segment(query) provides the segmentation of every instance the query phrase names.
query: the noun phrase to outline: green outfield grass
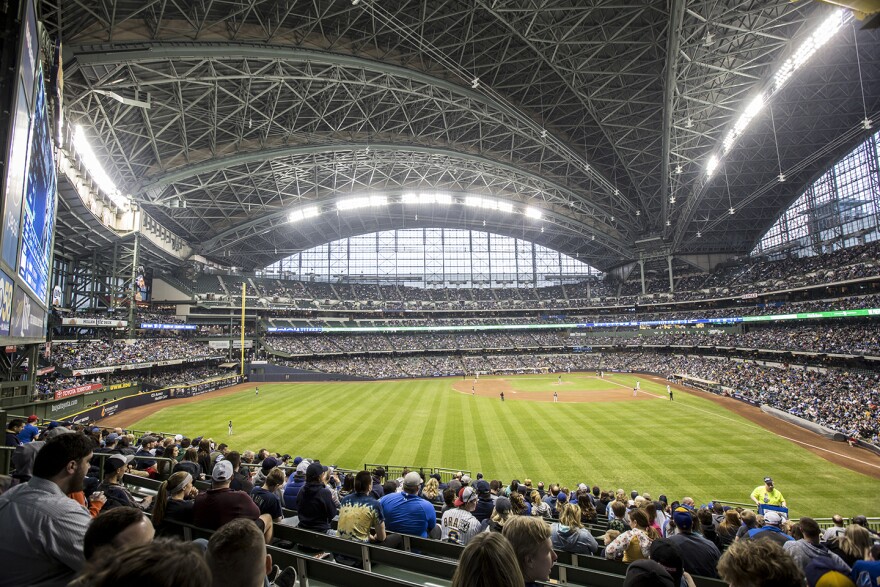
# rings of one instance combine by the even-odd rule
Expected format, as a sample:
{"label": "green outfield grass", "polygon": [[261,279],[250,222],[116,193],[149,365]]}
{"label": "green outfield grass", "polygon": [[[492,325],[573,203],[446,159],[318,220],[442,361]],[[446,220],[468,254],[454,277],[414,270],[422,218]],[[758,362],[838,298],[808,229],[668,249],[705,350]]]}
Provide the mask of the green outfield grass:
{"label": "green outfield grass", "polygon": [[[652,400],[630,401],[635,375],[611,375],[605,383],[583,374],[565,374],[563,387],[556,385],[556,375],[506,377],[514,390],[546,393],[547,401],[508,401],[456,392],[451,386],[461,379],[260,385],[259,398],[252,391],[166,408],[130,426],[137,429],[172,431],[191,436],[205,434],[238,450],[263,448],[315,458],[346,468],[361,468],[365,462],[418,466],[437,466],[483,472],[488,478],[554,481],[573,486],[581,481],[607,488],[665,493],[673,500],[689,494],[702,504],[714,498],[747,502],[749,493],[769,474],[786,497],[794,515],[880,515],[876,497],[880,481],[836,466],[703,398],[676,391],[674,404],[665,398],[665,387],[640,378],[642,393],[662,396]],[[614,389],[619,387],[622,401],[587,403],[551,403],[553,391]],[[234,420],[235,436],[227,437],[227,420]]]}

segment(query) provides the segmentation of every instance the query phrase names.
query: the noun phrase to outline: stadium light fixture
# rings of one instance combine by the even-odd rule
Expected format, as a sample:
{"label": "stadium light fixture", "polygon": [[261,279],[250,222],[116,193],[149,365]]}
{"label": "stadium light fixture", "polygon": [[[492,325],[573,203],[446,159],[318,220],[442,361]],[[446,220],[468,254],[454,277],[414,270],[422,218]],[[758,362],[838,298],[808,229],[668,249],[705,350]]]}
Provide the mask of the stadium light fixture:
{"label": "stadium light fixture", "polygon": [[840,30],[844,21],[844,12],[841,8],[831,13],[812,34],[807,37],[795,51],[783,64],[774,76],[774,91],[778,91],[790,79],[794,72],[801,68],[808,60]]}
{"label": "stadium light fixture", "polygon": [[541,219],[543,216],[542,212],[538,209],[533,207],[528,207],[524,209],[524,214],[528,217],[536,219]]}
{"label": "stadium light fixture", "polygon": [[341,211],[345,211],[362,208],[384,206],[388,204],[387,197],[375,195],[373,196],[355,197],[337,201],[336,206],[337,210]]}
{"label": "stadium light fixture", "polygon": [[424,192],[422,193],[405,193],[402,195],[401,202],[405,204],[430,205],[431,204],[452,204],[452,199],[450,195],[442,193],[436,193]]}
{"label": "stadium light fixture", "polygon": [[760,93],[750,102],[746,109],[738,119],[734,126],[728,133],[723,142],[723,148],[725,153],[729,152],[736,141],[743,133],[745,129],[754,117],[760,112],[764,105],[765,101],[765,97],[764,93]]}
{"label": "stadium light fixture", "polygon": [[290,212],[288,219],[291,223],[300,221],[317,216],[318,216],[320,212],[317,206],[308,206],[303,208]]}
{"label": "stadium light fixture", "polygon": [[719,160],[717,156],[713,154],[707,163],[706,170],[708,177],[711,177],[719,164]]}
{"label": "stadium light fixture", "polygon": [[80,156],[90,177],[94,180],[100,190],[118,207],[122,209],[126,209],[130,208],[131,200],[128,196],[123,195],[113,181],[107,174],[94,152],[89,143],[82,126],[76,125],[75,127],[73,144],[75,149]]}

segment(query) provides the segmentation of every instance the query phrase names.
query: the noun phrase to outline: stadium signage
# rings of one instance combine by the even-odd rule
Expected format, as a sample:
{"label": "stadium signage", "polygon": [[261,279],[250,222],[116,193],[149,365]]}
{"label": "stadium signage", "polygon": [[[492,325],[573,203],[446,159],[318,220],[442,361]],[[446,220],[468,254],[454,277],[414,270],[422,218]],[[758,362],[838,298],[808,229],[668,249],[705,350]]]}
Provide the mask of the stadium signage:
{"label": "stadium signage", "polygon": [[108,389],[110,391],[114,391],[137,385],[135,381],[127,381],[125,382],[117,383],[109,386]]}
{"label": "stadium signage", "polygon": [[69,326],[85,326],[96,327],[119,328],[123,328],[128,326],[128,322],[125,320],[116,320],[87,318],[62,318],[62,325]]}
{"label": "stadium signage", "polygon": [[56,391],[54,395],[54,399],[62,399],[64,398],[96,391],[102,388],[102,384],[98,383],[93,383],[91,384],[86,384]]}
{"label": "stadium signage", "polygon": [[402,326],[376,327],[270,327],[266,330],[271,333],[362,333],[425,332],[523,330],[633,327],[650,326],[721,324],[734,324],[746,322],[811,319],[821,319],[880,315],[880,308],[868,309],[843,310],[759,316],[704,318],[639,321],[537,324],[509,324],[406,327]]}
{"label": "stadium signage", "polygon": [[71,408],[78,407],[79,403],[79,399],[75,399],[51,405],[50,410],[53,413],[63,410],[66,410]]}
{"label": "stadium signage", "polygon": [[193,324],[167,323],[140,323],[140,329],[161,330],[197,330],[197,326]]}

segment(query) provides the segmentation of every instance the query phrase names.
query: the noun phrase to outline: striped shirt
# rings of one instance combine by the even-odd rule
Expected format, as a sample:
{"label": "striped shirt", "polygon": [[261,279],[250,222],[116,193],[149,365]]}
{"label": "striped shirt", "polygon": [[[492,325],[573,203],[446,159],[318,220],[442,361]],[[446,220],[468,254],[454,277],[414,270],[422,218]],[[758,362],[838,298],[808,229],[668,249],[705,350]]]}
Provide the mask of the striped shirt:
{"label": "striped shirt", "polygon": [[83,538],[91,519],[89,511],[72,499],[68,498],[54,482],[33,476],[28,483],[19,485],[0,495],[0,533],[4,538],[0,543],[0,560],[4,561],[0,586],[25,586],[43,587],[66,586],[84,564]]}

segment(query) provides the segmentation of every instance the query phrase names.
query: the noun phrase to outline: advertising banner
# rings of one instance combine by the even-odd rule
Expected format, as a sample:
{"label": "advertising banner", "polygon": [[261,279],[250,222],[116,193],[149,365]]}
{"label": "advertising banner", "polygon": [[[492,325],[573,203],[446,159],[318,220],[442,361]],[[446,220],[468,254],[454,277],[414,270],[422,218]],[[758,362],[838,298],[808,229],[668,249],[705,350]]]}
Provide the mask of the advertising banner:
{"label": "advertising banner", "polygon": [[13,298],[14,282],[2,271],[0,271],[0,336],[9,336],[10,331],[13,306]]}
{"label": "advertising banner", "polygon": [[56,391],[54,397],[56,400],[91,392],[99,390],[103,387],[101,383],[94,383],[90,384],[86,384],[73,387]]}
{"label": "advertising banner", "polygon": [[34,338],[45,339],[45,327],[46,313],[30,296],[26,294],[22,288],[17,288],[13,296],[13,308],[12,321],[10,329],[10,336],[17,338]]}
{"label": "advertising banner", "polygon": [[193,324],[169,323],[140,323],[140,329],[159,330],[196,330],[197,326]]}

